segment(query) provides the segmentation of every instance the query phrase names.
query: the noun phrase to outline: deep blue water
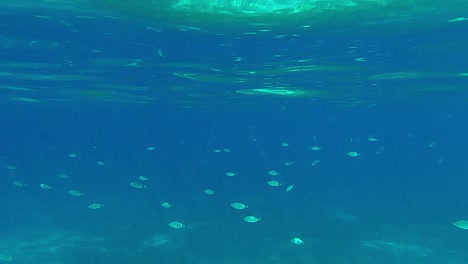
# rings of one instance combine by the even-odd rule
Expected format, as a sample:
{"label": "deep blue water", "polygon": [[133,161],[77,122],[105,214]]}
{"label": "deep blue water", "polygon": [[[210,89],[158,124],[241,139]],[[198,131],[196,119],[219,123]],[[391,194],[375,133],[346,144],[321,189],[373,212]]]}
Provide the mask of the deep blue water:
{"label": "deep blue water", "polygon": [[[468,231],[452,224],[468,218],[467,137],[467,80],[466,21],[440,24],[424,30],[392,31],[390,24],[382,31],[367,27],[315,32],[305,27],[288,27],[255,33],[190,27],[163,22],[74,11],[7,9],[0,12],[0,198],[0,262],[48,264],[101,263],[325,263],[346,264],[375,263],[388,264],[467,263]],[[252,92],[260,88],[303,92],[295,97]],[[237,211],[229,205],[233,202],[245,203],[249,208]],[[243,218],[250,215],[260,218],[257,223],[246,223]],[[185,227],[174,229],[167,224],[180,221]],[[299,237],[305,244],[295,245],[289,240]],[[142,183],[145,188],[131,188],[130,182]],[[269,186],[266,181],[277,180],[281,186]],[[79,190],[83,195],[69,195],[68,190]],[[101,204],[103,208],[89,209],[91,203]],[[348,152],[358,152],[358,157],[349,157]],[[171,203],[171,209],[160,205],[164,202]],[[268,175],[271,170],[278,172],[277,176]]]}

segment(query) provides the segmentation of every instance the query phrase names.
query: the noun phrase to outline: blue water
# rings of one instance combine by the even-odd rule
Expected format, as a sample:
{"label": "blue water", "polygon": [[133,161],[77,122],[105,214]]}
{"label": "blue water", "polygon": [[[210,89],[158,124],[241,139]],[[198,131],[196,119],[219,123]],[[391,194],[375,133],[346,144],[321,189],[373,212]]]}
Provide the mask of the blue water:
{"label": "blue water", "polygon": [[[467,263],[468,232],[452,223],[468,218],[467,136],[467,71],[466,65],[467,21],[448,23],[444,20],[427,29],[393,30],[390,23],[381,31],[366,26],[315,32],[307,27],[290,26],[272,30],[201,28],[146,19],[73,10],[37,9],[5,9],[0,12],[0,198],[0,263],[70,264],[81,263],[219,263],[390,264]],[[301,91],[291,96],[260,92],[256,89]],[[249,206],[243,210],[232,209],[231,202],[240,202]],[[242,219],[253,215],[260,220],[250,224]],[[168,225],[175,220],[184,226],[178,230]],[[130,182],[140,182],[144,188],[132,188]],[[269,186],[266,181],[277,180],[281,186]],[[292,238],[300,238],[304,244],[292,244]],[[79,196],[69,195],[68,190],[79,190]],[[92,203],[98,203],[102,208],[88,209]],[[276,177],[267,173],[272,170],[279,172]],[[160,205],[164,202],[171,204],[169,209]]]}

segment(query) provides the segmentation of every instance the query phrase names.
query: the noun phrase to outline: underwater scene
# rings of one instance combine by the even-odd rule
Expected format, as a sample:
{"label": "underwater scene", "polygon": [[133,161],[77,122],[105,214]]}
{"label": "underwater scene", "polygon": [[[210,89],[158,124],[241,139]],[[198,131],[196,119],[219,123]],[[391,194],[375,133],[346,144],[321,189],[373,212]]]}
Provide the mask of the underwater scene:
{"label": "underwater scene", "polygon": [[315,264],[468,264],[468,0],[53,0],[18,0],[0,2],[0,264]]}

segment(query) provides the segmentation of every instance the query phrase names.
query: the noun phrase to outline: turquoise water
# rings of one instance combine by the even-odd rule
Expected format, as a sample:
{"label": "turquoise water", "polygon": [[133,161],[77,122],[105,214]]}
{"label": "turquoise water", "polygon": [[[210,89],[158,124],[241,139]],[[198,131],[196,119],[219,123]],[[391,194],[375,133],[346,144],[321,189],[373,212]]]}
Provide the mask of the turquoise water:
{"label": "turquoise water", "polygon": [[[1,5],[0,14],[0,198],[0,263],[70,264],[81,263],[213,263],[396,264],[467,263],[468,224],[456,221],[468,219],[467,141],[467,83],[468,5],[462,1],[404,1],[305,1],[298,3],[279,1],[251,6],[252,1],[212,2],[207,8],[196,8],[193,1],[99,1],[20,1]],[[231,207],[233,201],[248,206],[244,210]]]}

